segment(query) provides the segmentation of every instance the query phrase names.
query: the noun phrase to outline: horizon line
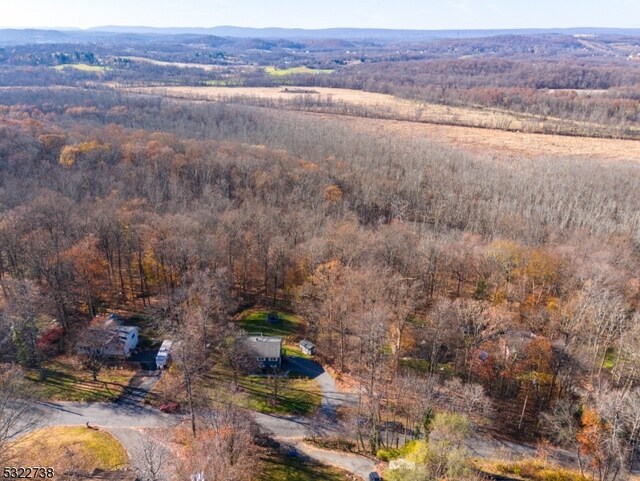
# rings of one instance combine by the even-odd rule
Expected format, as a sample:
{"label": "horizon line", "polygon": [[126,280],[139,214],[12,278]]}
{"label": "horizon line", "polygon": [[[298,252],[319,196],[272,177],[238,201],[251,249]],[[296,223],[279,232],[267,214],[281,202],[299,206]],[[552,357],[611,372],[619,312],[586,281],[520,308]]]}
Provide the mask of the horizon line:
{"label": "horizon line", "polygon": [[136,29],[175,30],[179,29],[188,30],[210,30],[224,28],[230,28],[254,30],[293,30],[314,31],[337,30],[372,30],[426,32],[468,31],[497,31],[542,30],[640,30],[640,26],[636,27],[602,26],[566,26],[544,27],[493,27],[471,28],[413,28],[391,27],[347,27],[343,26],[315,28],[299,27],[287,27],[275,26],[263,27],[231,25],[197,26],[166,26],[138,25],[113,24],[109,25],[98,25],[89,27],[57,26],[27,26],[13,27],[0,25],[0,30],[37,30],[87,32],[92,30],[116,28],[121,29]]}

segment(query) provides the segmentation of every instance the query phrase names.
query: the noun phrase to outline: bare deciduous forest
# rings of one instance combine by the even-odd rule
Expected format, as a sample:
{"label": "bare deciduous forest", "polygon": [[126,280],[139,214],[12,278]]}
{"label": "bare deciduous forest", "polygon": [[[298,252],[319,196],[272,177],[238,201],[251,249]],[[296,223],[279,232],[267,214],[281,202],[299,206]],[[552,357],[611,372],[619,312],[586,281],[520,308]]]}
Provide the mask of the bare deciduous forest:
{"label": "bare deciduous forest", "polygon": [[[431,440],[412,454],[426,477],[404,477],[399,469],[389,479],[471,479],[462,445],[469,425],[478,438],[495,437],[563,453],[563,465],[584,477],[554,479],[626,480],[637,467],[640,432],[640,270],[640,165],[635,158],[613,161],[590,158],[502,155],[497,151],[478,154],[435,138],[351,129],[333,115],[361,116],[311,105],[285,109],[258,101],[228,102],[180,99],[120,89],[127,86],[275,85],[291,88],[337,87],[384,93],[438,105],[496,109],[563,121],[593,123],[591,136],[638,138],[638,37],[603,38],[596,57],[592,44],[571,36],[525,36],[474,40],[434,40],[399,51],[397,44],[353,43],[359,61],[331,42],[271,41],[269,49],[280,54],[279,68],[332,68],[333,73],[274,76],[265,72],[258,40],[209,39],[211,55],[196,61],[221,70],[169,66],[123,59],[124,45],[108,42],[93,48],[52,44],[14,46],[0,50],[0,284],[0,382],[14,387],[22,374],[37,372],[44,379],[53,359],[75,355],[93,316],[114,310],[141,319],[158,335],[183,342],[175,349],[173,391],[188,414],[184,438],[195,437],[175,472],[184,479],[197,470],[198,451],[220,461],[205,468],[227,479],[255,479],[251,461],[267,447],[233,401],[240,375],[253,369],[234,319],[249,307],[291,313],[302,319],[296,340],[309,339],[318,347],[316,358],[359,402],[337,415],[346,433],[351,449],[384,459],[410,441]],[[157,62],[196,62],[188,42],[167,41],[158,47]],[[93,370],[95,382],[106,364],[85,358],[80,369]],[[220,364],[233,372],[233,382],[211,380]],[[278,378],[269,376],[267,385],[278,400]],[[53,68],[65,64],[95,66],[95,70]],[[218,417],[210,414],[211,405],[225,405]],[[210,391],[227,391],[223,402]]]}

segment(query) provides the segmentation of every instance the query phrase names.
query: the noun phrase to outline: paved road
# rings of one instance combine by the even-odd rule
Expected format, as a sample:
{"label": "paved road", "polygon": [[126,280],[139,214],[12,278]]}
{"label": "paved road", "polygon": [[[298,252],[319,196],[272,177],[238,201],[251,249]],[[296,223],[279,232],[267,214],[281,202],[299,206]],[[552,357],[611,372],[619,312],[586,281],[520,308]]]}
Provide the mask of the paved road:
{"label": "paved road", "polygon": [[38,409],[43,416],[44,424],[49,426],[62,425],[83,425],[88,422],[92,425],[101,426],[106,428],[117,427],[123,428],[134,427],[166,427],[175,424],[176,418],[149,407],[140,405],[131,405],[111,403],[99,403],[46,402],[38,404]]}
{"label": "paved road", "polygon": [[321,423],[316,422],[309,418],[302,416],[289,416],[254,413],[254,418],[261,427],[272,434],[274,438],[293,446],[299,451],[315,461],[341,468],[367,481],[370,473],[375,470],[375,462],[363,456],[324,450],[312,446],[303,442],[304,438],[313,435],[315,430],[315,436],[328,436],[338,434],[337,408],[344,405],[357,402],[357,398],[352,395],[339,392],[333,379],[317,362],[299,357],[287,357],[287,368],[294,369],[300,373],[313,379],[319,384],[322,394],[321,412],[324,416]]}
{"label": "paved road", "polygon": [[[109,403],[91,403],[48,402],[38,404],[46,426],[69,425],[86,425],[87,421],[92,426],[98,426],[114,434],[128,452],[131,458],[135,452],[142,435],[141,428],[162,428],[174,426],[182,421],[182,417],[165,414],[149,406]],[[255,421],[280,440],[284,440],[315,461],[336,466],[364,477],[374,470],[374,463],[367,458],[343,453],[321,450],[305,444],[302,440],[311,433],[310,422],[307,418],[292,416],[272,416],[259,413],[254,413]]]}
{"label": "paved road", "polygon": [[324,450],[314,447],[302,442],[298,442],[294,445],[300,452],[313,459],[325,464],[339,467],[356,475],[368,481],[368,477],[371,472],[375,471],[375,462],[368,458],[361,456]]}
{"label": "paved road", "polygon": [[138,372],[130,381],[119,398],[115,402],[118,404],[123,404],[133,406],[142,404],[145,398],[157,383],[160,378],[160,371],[143,371]]}

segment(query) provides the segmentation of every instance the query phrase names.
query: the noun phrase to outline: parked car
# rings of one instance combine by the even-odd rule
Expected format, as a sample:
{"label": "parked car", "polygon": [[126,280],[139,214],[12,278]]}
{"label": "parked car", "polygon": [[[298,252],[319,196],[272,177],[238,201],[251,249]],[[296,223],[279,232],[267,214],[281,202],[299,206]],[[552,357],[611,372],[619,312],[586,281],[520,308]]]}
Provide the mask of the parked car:
{"label": "parked car", "polygon": [[178,403],[174,402],[167,402],[169,403],[162,404],[160,407],[160,411],[164,413],[172,414],[176,414],[180,412],[180,406]]}
{"label": "parked car", "polygon": [[378,473],[376,472],[371,472],[369,475],[369,481],[382,481],[382,479]]}

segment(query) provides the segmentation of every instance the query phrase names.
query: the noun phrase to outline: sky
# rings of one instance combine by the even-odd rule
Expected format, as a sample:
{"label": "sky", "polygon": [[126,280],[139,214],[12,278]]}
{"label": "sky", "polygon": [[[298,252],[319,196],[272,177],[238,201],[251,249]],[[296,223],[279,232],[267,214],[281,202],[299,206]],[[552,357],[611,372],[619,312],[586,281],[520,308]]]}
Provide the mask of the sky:
{"label": "sky", "polygon": [[11,28],[72,27],[85,28],[108,25],[170,27],[209,27],[227,25],[251,27],[322,28],[337,27],[415,29],[489,29],[522,28],[601,27],[640,28],[640,0],[317,0],[313,1],[305,0],[0,0],[0,27]]}

